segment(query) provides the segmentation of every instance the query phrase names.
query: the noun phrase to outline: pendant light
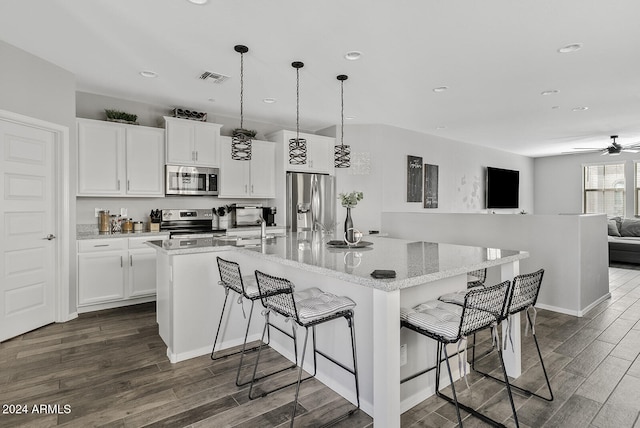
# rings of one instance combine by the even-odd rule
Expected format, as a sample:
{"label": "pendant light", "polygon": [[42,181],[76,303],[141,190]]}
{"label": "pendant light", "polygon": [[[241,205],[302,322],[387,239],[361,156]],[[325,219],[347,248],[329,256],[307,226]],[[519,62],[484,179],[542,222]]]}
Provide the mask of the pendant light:
{"label": "pendant light", "polygon": [[252,137],[243,127],[243,92],[244,66],[243,55],[249,51],[248,47],[243,45],[234,45],[234,50],[239,53],[241,58],[240,65],[240,128],[233,131],[231,147],[231,156],[233,160],[251,160],[252,148]]}
{"label": "pendant light", "polygon": [[343,89],[344,81],[348,79],[348,75],[338,75],[336,79],[340,81],[341,91],[341,131],[340,144],[335,146],[334,147],[334,166],[337,168],[346,168],[350,167],[350,157],[351,149],[349,145],[344,145],[344,91]]}
{"label": "pendant light", "polygon": [[296,92],[296,138],[289,140],[289,164],[298,165],[306,164],[307,160],[307,148],[306,139],[299,138],[299,71],[305,64],[301,62],[297,61],[291,64],[296,70],[297,81]]}

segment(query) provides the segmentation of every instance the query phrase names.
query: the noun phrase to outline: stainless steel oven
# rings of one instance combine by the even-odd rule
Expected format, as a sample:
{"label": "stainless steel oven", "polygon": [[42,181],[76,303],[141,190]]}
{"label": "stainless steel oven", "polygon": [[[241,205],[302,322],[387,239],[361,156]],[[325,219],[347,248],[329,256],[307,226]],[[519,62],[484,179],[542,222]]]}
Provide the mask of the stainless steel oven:
{"label": "stainless steel oven", "polygon": [[166,179],[165,184],[165,195],[202,195],[213,196],[218,195],[219,175],[219,168],[198,167],[173,165],[166,165],[165,174]]}
{"label": "stainless steel oven", "polygon": [[170,239],[183,238],[210,238],[221,233],[212,229],[213,211],[210,209],[161,209],[161,217],[160,230],[170,232]]}

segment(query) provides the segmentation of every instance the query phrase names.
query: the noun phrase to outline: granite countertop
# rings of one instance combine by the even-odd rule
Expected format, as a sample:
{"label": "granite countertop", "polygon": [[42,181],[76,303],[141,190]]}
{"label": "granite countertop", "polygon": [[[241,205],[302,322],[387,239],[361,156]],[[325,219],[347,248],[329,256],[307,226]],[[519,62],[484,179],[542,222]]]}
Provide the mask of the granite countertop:
{"label": "granite countertop", "polygon": [[152,236],[163,237],[168,237],[169,233],[167,232],[141,232],[121,233],[105,234],[101,234],[97,231],[85,231],[76,233],[76,240],[99,239],[129,238],[142,237]]}
{"label": "granite countertop", "polygon": [[[473,270],[500,265],[529,257],[528,253],[524,251],[488,248],[407,240],[373,236],[365,237],[373,245],[362,248],[331,248],[326,243],[330,238],[309,233],[291,234],[284,236],[277,236],[264,240],[232,240],[228,238],[182,239],[159,241],[151,241],[146,244],[170,255],[184,255],[196,253],[235,250],[278,263],[337,278],[354,283],[387,291],[406,288],[466,273]],[[374,279],[370,274],[376,269],[396,270],[396,278],[388,279]]]}

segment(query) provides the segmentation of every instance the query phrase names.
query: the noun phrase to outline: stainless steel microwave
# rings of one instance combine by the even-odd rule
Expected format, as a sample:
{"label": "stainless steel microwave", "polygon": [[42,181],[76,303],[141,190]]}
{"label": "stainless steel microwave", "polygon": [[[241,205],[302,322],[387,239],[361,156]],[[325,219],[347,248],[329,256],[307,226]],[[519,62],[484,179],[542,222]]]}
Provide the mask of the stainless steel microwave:
{"label": "stainless steel microwave", "polygon": [[219,169],[217,168],[170,165],[166,165],[165,175],[166,179],[165,184],[165,195],[201,195],[214,196],[219,194]]}

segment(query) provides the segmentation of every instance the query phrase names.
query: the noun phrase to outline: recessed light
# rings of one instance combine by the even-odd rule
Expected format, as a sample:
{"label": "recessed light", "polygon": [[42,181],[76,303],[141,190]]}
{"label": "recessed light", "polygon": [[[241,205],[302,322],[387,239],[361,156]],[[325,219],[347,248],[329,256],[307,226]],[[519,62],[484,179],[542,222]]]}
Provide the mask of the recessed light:
{"label": "recessed light", "polygon": [[573,43],[564,46],[558,49],[559,54],[560,53],[568,53],[577,51],[581,49],[582,47],[582,43]]}
{"label": "recessed light", "polygon": [[589,109],[589,107],[583,106],[578,106],[580,107],[576,107],[571,110],[573,111],[584,111]]}
{"label": "recessed light", "polygon": [[560,91],[555,89],[553,90],[546,90],[540,93],[544,96],[549,95],[556,94]]}
{"label": "recessed light", "polygon": [[553,109],[559,109],[559,106],[555,105],[555,106],[550,107]]}
{"label": "recessed light", "polygon": [[213,98],[208,98],[208,101],[211,102],[215,102],[217,101]]}
{"label": "recessed light", "polygon": [[191,3],[197,5],[203,5],[207,3],[209,1],[207,0],[187,0]]}
{"label": "recessed light", "polygon": [[272,98],[268,97],[270,98],[265,98],[264,97],[263,102],[268,104],[272,104],[276,102],[276,99],[274,98]]}
{"label": "recessed light", "polygon": [[433,92],[434,92],[438,93],[443,92],[449,89],[449,87],[445,86],[441,86],[439,87],[433,88]]}
{"label": "recessed light", "polygon": [[446,126],[440,125],[436,127],[436,130],[441,130],[446,129]]}
{"label": "recessed light", "polygon": [[345,59],[350,60],[358,60],[362,56],[362,52],[358,51],[350,51],[345,54]]}
{"label": "recessed light", "polygon": [[147,78],[154,78],[158,77],[158,74],[156,72],[148,70],[143,70],[145,71],[140,71],[140,75]]}

